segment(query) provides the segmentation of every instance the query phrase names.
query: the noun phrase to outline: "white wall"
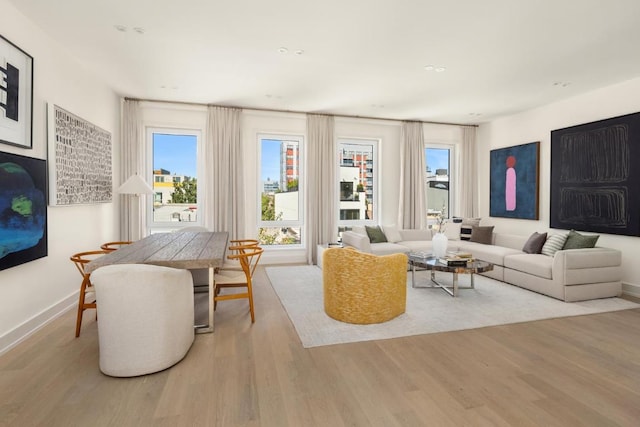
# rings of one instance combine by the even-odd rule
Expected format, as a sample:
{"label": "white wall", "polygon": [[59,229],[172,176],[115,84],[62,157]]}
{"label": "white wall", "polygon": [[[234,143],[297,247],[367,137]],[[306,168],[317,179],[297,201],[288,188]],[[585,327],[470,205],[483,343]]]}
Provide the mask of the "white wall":
{"label": "white wall", "polygon": [[[118,221],[115,203],[83,206],[48,208],[48,256],[19,266],[0,271],[0,353],[33,330],[69,307],[76,304],[81,278],[69,258],[72,253],[99,248],[100,243],[110,240],[117,240]],[[114,168],[114,177],[118,176],[120,105],[117,95],[72,58],[63,47],[57,45],[43,32],[5,0],[0,0],[0,34],[34,57],[33,149],[29,150],[0,143],[1,151],[43,159],[47,159],[46,105],[49,101],[112,133]],[[76,325],[68,324],[68,333],[73,336]]]}
{"label": "white wall", "polygon": [[[482,224],[495,225],[500,231],[522,234],[547,231],[554,232],[549,228],[550,190],[550,132],[554,130],[640,111],[640,78],[604,88],[542,107],[496,120],[480,126],[478,133],[479,176],[477,181],[479,194],[480,213],[483,218]],[[540,141],[540,182],[539,221],[520,220],[489,217],[489,154],[492,149],[527,143]],[[631,287],[640,285],[640,266],[635,257],[635,251],[640,241],[637,237],[602,234],[598,242],[598,246],[617,248],[623,252],[623,281],[625,285],[625,291],[634,292]]]}

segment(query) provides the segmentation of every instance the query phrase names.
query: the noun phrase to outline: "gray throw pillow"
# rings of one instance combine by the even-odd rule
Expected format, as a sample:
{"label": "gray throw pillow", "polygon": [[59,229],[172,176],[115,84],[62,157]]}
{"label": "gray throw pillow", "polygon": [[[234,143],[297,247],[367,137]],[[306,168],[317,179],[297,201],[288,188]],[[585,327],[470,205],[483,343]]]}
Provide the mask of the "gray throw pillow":
{"label": "gray throw pillow", "polygon": [[546,241],[547,237],[547,233],[540,233],[534,232],[529,238],[525,244],[522,250],[526,253],[531,254],[540,254],[543,246]]}
{"label": "gray throw pillow", "polygon": [[380,226],[371,227],[369,226],[365,226],[366,231],[371,243],[380,243],[387,242],[386,236],[384,234],[380,227]]}
{"label": "gray throw pillow", "polygon": [[492,245],[492,237],[494,226],[473,226],[471,235],[470,240],[472,242],[482,243]]}
{"label": "gray throw pillow", "polygon": [[587,235],[581,234],[573,230],[570,230],[566,241],[564,244],[563,249],[572,249],[591,248],[595,247],[595,245],[600,235]]}

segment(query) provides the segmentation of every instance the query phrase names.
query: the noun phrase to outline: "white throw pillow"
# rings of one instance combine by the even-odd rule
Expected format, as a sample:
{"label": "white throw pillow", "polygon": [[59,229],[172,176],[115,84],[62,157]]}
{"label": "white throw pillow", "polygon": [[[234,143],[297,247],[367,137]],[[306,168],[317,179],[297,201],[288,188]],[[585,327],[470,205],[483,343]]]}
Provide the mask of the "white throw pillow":
{"label": "white throw pillow", "polygon": [[351,230],[352,231],[358,234],[368,236],[368,235],[364,226],[353,226]]}
{"label": "white throw pillow", "polygon": [[563,234],[553,234],[548,237],[545,243],[542,248],[541,253],[545,255],[553,257],[557,251],[563,248],[564,244],[568,237],[568,233]]}
{"label": "white throw pillow", "polygon": [[392,242],[393,243],[398,242],[402,240],[402,238],[398,229],[396,225],[395,224],[393,225],[386,225],[382,227],[384,233],[386,237],[388,242]]}
{"label": "white throw pillow", "polygon": [[446,224],[444,233],[448,240],[460,240],[461,226],[463,224],[459,223],[447,222]]}

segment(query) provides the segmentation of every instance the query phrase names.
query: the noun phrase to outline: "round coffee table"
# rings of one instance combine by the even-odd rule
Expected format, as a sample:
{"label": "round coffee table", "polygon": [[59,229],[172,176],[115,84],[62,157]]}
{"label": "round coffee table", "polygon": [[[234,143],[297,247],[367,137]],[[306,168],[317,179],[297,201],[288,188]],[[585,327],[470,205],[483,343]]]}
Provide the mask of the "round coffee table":
{"label": "round coffee table", "polygon": [[[458,294],[458,289],[474,289],[474,274],[493,270],[493,264],[480,260],[469,261],[464,265],[447,265],[438,261],[438,259],[432,256],[419,253],[410,253],[408,257],[411,268],[412,276],[412,287],[416,288],[415,283],[415,271],[416,267],[431,271],[431,281],[434,285],[426,286],[417,286],[427,288],[441,288],[455,298]],[[448,286],[435,280],[435,271],[449,272],[453,274],[453,281],[452,286]],[[461,288],[458,284],[458,274],[470,274],[470,286]]]}

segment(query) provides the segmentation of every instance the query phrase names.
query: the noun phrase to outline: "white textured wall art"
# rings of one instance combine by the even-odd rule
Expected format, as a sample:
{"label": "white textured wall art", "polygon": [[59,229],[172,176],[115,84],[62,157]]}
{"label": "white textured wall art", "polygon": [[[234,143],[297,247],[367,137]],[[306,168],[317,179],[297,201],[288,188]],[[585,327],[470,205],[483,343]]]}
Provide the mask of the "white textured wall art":
{"label": "white textured wall art", "polygon": [[112,142],[110,133],[75,115],[53,104],[48,104],[49,195],[49,204],[56,206],[110,202],[112,198]]}

